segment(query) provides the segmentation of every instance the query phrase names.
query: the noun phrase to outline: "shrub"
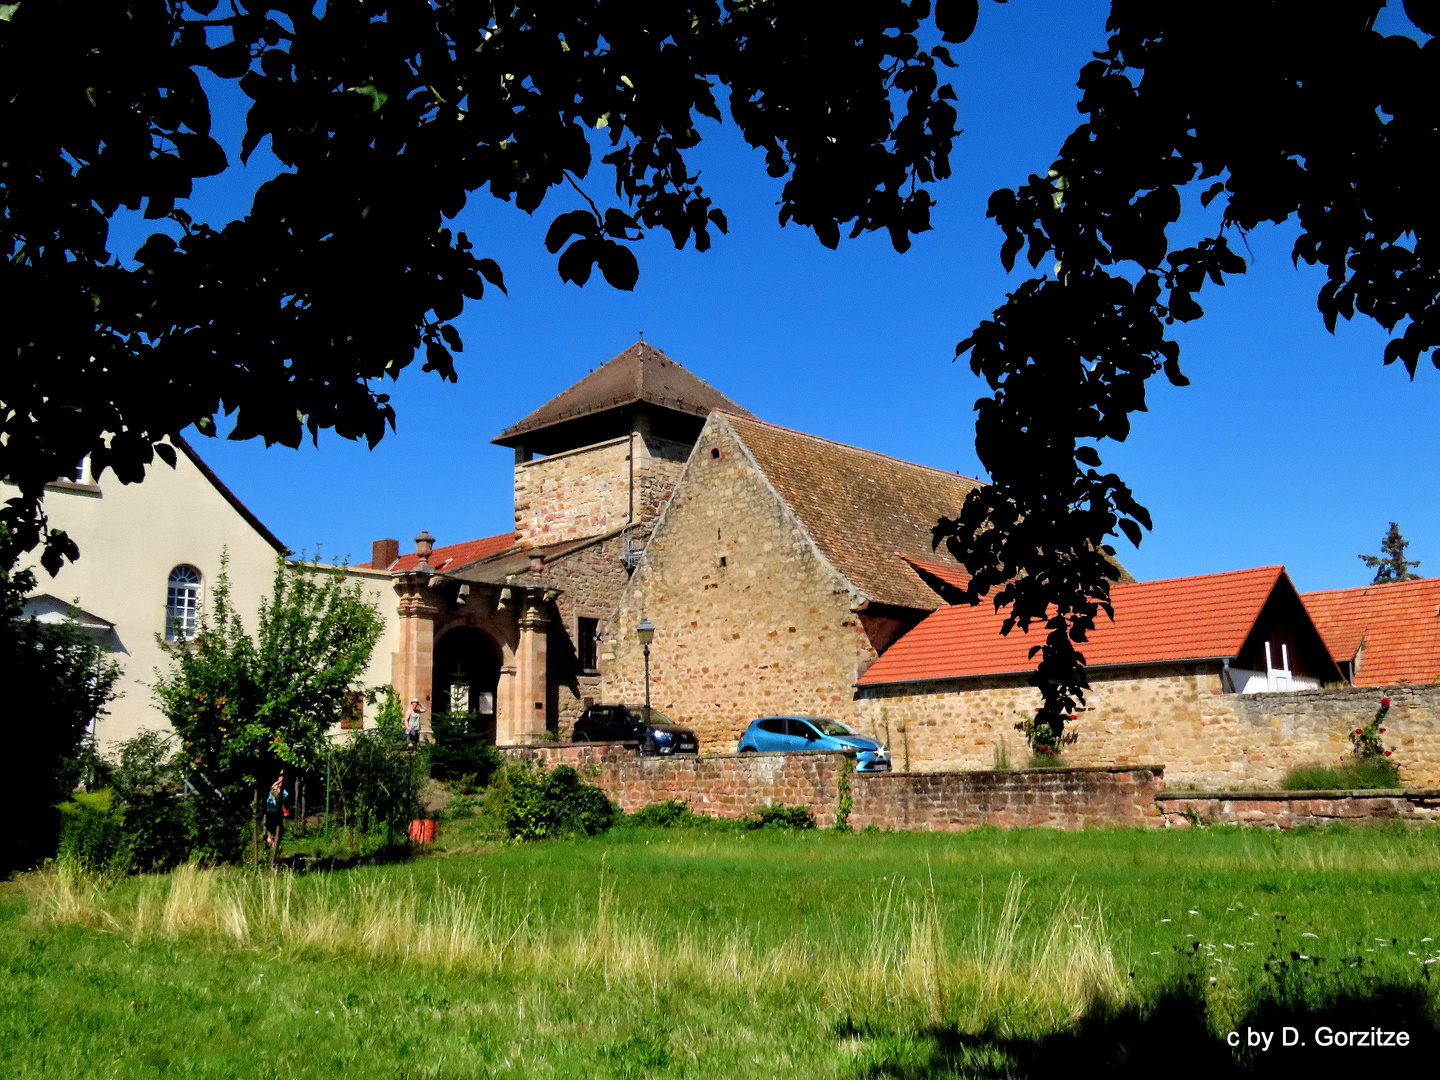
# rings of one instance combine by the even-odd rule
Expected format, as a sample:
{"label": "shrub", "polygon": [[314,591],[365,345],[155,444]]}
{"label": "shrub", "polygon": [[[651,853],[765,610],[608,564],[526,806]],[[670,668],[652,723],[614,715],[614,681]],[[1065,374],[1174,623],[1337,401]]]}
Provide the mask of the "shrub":
{"label": "shrub", "polygon": [[1402,787],[1397,768],[1390,759],[1382,758],[1351,758],[1336,766],[1315,765],[1301,766],[1291,769],[1280,784],[1283,790],[1337,790],[1392,789]]}
{"label": "shrub", "polygon": [[181,797],[172,735],[168,732],[151,730],[119,743],[117,753],[104,765],[123,815],[124,859],[127,869],[144,872],[170,870],[186,861],[194,844],[195,831],[192,805]]}
{"label": "shrub", "polygon": [[787,806],[777,803],[763,807],[751,814],[740,819],[743,827],[749,829],[774,829],[811,830],[817,828],[812,810],[806,806]]}
{"label": "shrub", "polygon": [[421,814],[420,793],[423,776],[423,762],[402,749],[405,737],[393,738],[385,729],[356,732],[334,751],[332,783],[339,800],[341,823],[353,830],[370,835],[383,836],[386,844],[404,835],[408,823]]}
{"label": "shrub", "polygon": [[507,788],[503,805],[503,819],[507,834],[513,839],[528,840],[579,834],[593,835],[609,828],[616,822],[618,811],[601,789],[582,781],[578,773],[568,765],[561,765],[548,772],[535,768],[528,762],[513,762],[505,768]]}
{"label": "shrub", "polygon": [[429,775],[437,780],[457,780],[463,777],[472,777],[476,786],[485,786],[503,763],[499,751],[487,742],[485,728],[479,716],[467,713],[434,713],[431,719],[434,742],[429,751]]}
{"label": "shrub", "polygon": [[1031,769],[1058,768],[1069,767],[1064,758],[1057,754],[1047,753],[1037,753],[1030,758],[1025,767]]}
{"label": "shrub", "polygon": [[624,815],[620,824],[635,827],[664,828],[707,827],[733,828],[735,822],[694,813],[684,801],[671,799],[664,802],[649,805],[638,810],[634,814]]}
{"label": "shrub", "polygon": [[122,811],[115,804],[114,791],[106,789],[93,792],[75,792],[70,799],[57,806],[63,818],[57,859],[75,865],[88,872],[100,873],[123,868],[122,851],[124,836]]}

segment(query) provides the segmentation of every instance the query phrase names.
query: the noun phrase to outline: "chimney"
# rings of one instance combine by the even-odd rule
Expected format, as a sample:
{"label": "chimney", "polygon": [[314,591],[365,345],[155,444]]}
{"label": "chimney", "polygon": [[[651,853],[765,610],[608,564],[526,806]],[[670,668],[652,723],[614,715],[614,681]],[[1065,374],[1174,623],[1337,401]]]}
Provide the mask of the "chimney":
{"label": "chimney", "polygon": [[384,570],[389,568],[398,559],[398,539],[380,539],[372,542],[372,558],[371,563],[374,568]]}

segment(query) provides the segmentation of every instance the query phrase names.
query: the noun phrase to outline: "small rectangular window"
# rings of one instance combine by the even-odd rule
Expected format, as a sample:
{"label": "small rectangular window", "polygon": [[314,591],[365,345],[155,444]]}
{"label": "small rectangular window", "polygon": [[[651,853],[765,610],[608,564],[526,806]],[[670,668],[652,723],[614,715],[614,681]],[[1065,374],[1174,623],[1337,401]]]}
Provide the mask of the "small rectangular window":
{"label": "small rectangular window", "polygon": [[587,671],[596,670],[596,639],[598,627],[598,619],[583,616],[578,618],[578,628],[576,646],[580,669]]}

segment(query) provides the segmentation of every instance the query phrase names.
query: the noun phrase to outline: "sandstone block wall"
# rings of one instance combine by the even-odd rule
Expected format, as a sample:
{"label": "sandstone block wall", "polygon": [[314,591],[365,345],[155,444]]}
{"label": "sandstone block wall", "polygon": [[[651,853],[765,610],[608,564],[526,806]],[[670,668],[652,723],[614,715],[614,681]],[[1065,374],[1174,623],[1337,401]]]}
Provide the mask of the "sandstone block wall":
{"label": "sandstone block wall", "polygon": [[751,720],[772,713],[796,712],[854,719],[858,712],[851,684],[876,655],[852,607],[847,586],[819,555],[787,508],[726,428],[712,425],[695,449],[682,482],[650,541],[651,554],[634,574],[614,620],[602,632],[603,695],[606,702],[644,699],[644,664],[634,627],[647,616],[657,629],[651,649],[651,687],[654,706],[697,732],[704,752],[730,752]]}
{"label": "sandstone block wall", "polygon": [[[1156,826],[1162,822],[1154,797],[1163,787],[1163,765],[1124,769],[1073,769],[891,774],[848,774],[852,804],[847,824],[859,830],[869,825],[901,831],[951,831],[982,826],[1075,829],[1094,826]],[[568,763],[628,812],[671,799],[687,803],[694,812],[736,819],[773,803],[810,806],[821,828],[834,826],[840,807],[846,755],[830,752],[707,755],[695,757],[640,758],[635,745],[614,743],[501,748],[503,756],[533,760],[547,768]]]}
{"label": "sandstone block wall", "polygon": [[684,802],[696,813],[735,820],[770,804],[810,806],[821,829],[834,826],[839,798],[839,778],[844,764],[843,754],[818,752],[788,754],[683,756],[666,758],[638,756],[635,744],[610,744],[501,748],[503,756],[532,759],[548,768],[567,763],[600,788],[627,813],[672,799]]}
{"label": "sandstone block wall", "polygon": [[1158,796],[1157,803],[1168,827],[1188,828],[1193,824],[1240,824],[1270,828],[1287,829],[1298,826],[1322,827],[1337,822],[1349,824],[1382,824],[1393,821],[1422,823],[1434,821],[1440,811],[1440,790],[1430,789],[1388,793],[1364,792],[1342,793],[1326,792],[1169,793]]}
{"label": "sandstone block wall", "polygon": [[1091,768],[879,774],[855,774],[851,779],[853,807],[847,823],[859,830],[869,825],[901,831],[954,831],[988,825],[1002,828],[1039,827],[1072,830],[1088,827],[1124,825],[1154,827],[1163,823],[1154,798],[1164,787],[1164,766],[1141,766],[1126,768]]}
{"label": "sandstone block wall", "polygon": [[633,522],[652,522],[662,511],[690,449],[687,445],[636,433],[515,465],[514,510],[517,542],[528,548],[601,534]]}
{"label": "sandstone block wall", "polygon": [[[1385,739],[1397,747],[1395,758],[1406,784],[1440,785],[1440,687],[1351,688],[1256,695],[1222,694],[1219,665],[1191,664],[1125,669],[1092,675],[1092,689],[1075,725],[1080,739],[1064,751],[1068,763],[1085,766],[1121,765],[1160,760],[1167,762],[1169,784],[1207,787],[1277,787],[1287,771],[1300,764],[1337,763],[1350,750],[1347,734],[1370,720],[1384,695],[1392,698]],[[1020,675],[999,678],[873,688],[861,692],[864,709],[863,729],[884,739],[887,729],[896,765],[902,762],[907,739],[912,769],[978,769],[993,765],[996,746],[1004,745],[1013,764],[1023,764],[1029,753],[1014,723],[1039,711],[1040,696]]]}
{"label": "sandstone block wall", "polygon": [[581,617],[595,619],[597,628],[612,616],[630,575],[621,558],[624,548],[623,535],[613,535],[568,553],[545,567],[543,581],[563,591],[555,604],[556,618],[551,626],[548,649],[550,702],[546,714],[562,740],[570,740],[574,724],[586,706],[586,699],[601,701],[601,678],[597,669],[583,670],[578,665]]}

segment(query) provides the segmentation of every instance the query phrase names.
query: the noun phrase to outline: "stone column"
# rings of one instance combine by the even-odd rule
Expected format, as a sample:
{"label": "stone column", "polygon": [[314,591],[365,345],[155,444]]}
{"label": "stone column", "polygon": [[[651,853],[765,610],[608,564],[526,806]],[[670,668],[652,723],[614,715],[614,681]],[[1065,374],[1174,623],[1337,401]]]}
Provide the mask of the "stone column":
{"label": "stone column", "polygon": [[430,731],[430,712],[432,708],[434,631],[436,622],[443,613],[444,605],[427,585],[430,574],[428,569],[422,573],[395,574],[394,587],[398,595],[398,646],[392,676],[392,684],[405,705],[417,697],[426,709],[422,723],[422,731]]}
{"label": "stone column", "polygon": [[497,729],[497,742],[521,743],[539,740],[546,730],[546,704],[548,683],[547,660],[547,645],[549,618],[544,597],[545,590],[526,588],[517,600],[522,603],[518,624],[519,640],[515,656],[515,673],[512,679],[511,707],[503,735]]}

